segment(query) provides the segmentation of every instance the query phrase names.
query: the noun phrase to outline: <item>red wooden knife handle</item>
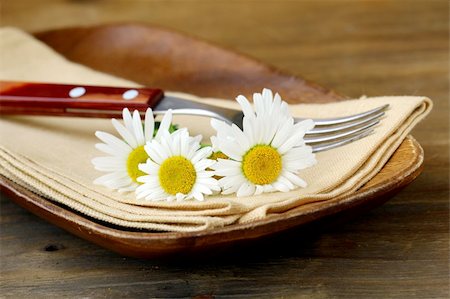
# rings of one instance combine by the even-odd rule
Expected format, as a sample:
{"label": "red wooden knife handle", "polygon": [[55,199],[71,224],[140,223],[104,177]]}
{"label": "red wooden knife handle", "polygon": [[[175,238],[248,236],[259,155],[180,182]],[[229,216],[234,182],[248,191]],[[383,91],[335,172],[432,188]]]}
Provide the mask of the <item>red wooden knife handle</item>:
{"label": "red wooden knife handle", "polygon": [[71,116],[90,117],[117,117],[124,108],[145,112],[148,107],[155,107],[163,97],[163,91],[159,89],[147,88],[127,88],[81,85],[56,84],[4,81],[0,81],[0,114],[5,115],[9,114],[34,115]]}

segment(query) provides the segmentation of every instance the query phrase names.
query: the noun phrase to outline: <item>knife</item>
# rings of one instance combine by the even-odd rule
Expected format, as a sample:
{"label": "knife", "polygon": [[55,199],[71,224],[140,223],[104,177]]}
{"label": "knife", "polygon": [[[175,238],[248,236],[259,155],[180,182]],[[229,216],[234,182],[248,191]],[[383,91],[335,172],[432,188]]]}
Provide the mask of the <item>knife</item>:
{"label": "knife", "polygon": [[172,96],[166,96],[162,90],[157,88],[135,88],[82,85],[5,81],[0,81],[0,115],[41,115],[107,118],[118,117],[124,108],[144,113],[150,106],[155,115],[164,114],[168,109],[172,109],[173,114],[204,116],[238,124],[242,124],[242,112],[237,110],[229,109],[196,102]]}

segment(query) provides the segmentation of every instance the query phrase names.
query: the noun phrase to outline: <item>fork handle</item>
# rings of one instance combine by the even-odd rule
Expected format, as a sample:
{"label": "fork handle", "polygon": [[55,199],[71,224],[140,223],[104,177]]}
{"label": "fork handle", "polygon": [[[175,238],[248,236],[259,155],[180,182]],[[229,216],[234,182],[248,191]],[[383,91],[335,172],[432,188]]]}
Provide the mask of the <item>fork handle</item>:
{"label": "fork handle", "polygon": [[108,118],[116,116],[125,108],[145,112],[148,107],[154,108],[163,97],[163,92],[161,89],[149,88],[128,88],[82,85],[57,84],[5,81],[0,81],[0,115],[10,115],[14,114],[23,115],[77,116],[80,117],[103,117]]}

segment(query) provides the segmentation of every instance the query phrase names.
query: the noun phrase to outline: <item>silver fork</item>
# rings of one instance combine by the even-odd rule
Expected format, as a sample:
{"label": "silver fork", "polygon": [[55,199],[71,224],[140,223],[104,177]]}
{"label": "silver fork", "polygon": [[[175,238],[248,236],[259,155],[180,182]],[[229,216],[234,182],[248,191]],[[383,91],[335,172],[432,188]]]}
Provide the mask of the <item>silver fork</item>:
{"label": "silver fork", "polygon": [[[313,119],[316,125],[313,130],[306,132],[305,143],[312,146],[313,152],[319,152],[335,148],[347,144],[365,137],[373,133],[374,128],[385,114],[385,110],[388,109],[389,105],[384,105],[377,108],[361,113],[337,118]],[[242,123],[243,115],[242,111],[231,109],[185,100],[178,98],[167,96],[152,111],[157,115],[164,114],[168,109],[172,109],[172,115],[190,115],[207,117],[216,119],[235,124],[242,129]],[[305,119],[300,118],[294,118],[297,123]]]}
{"label": "silver fork", "polygon": [[[221,120],[229,123],[233,123],[242,128],[242,121],[243,115],[241,111],[190,101],[185,99],[164,94],[162,90],[151,88],[141,88],[133,89],[116,87],[94,86],[83,86],[59,84],[0,81],[0,115],[16,114],[91,117],[114,117],[120,115],[124,108],[136,109],[144,114],[148,107],[152,107],[155,114],[164,114],[168,109],[172,109],[174,115],[178,114],[204,116]],[[365,137],[373,132],[373,127],[379,123],[389,105],[386,105],[361,113],[344,117],[325,119],[315,119],[316,127],[312,130],[306,133],[305,142],[313,147],[314,152],[328,150],[354,141]],[[295,121],[302,121],[296,117]]]}

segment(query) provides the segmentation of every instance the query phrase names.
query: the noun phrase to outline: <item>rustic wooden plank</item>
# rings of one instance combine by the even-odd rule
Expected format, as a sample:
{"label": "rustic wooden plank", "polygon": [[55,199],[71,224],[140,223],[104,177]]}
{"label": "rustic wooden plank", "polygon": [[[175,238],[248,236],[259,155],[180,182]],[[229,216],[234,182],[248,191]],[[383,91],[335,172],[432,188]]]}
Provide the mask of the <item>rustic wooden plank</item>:
{"label": "rustic wooden plank", "polygon": [[250,54],[281,68],[313,80],[350,96],[392,94],[417,94],[430,96],[435,101],[435,108],[429,118],[418,126],[413,134],[425,149],[425,168],[421,176],[387,204],[348,223],[320,230],[293,233],[241,252],[237,250],[228,255],[201,261],[148,261],[124,258],[75,237],[35,217],[4,198],[0,202],[1,281],[0,292],[2,297],[98,297],[189,297],[201,295],[215,295],[219,297],[288,297],[323,298],[332,297],[355,298],[367,297],[398,298],[445,298],[449,296],[448,175],[448,1],[331,1],[263,2],[257,8],[254,1],[229,2],[225,1],[133,1],[122,0],[99,2],[50,0],[35,1],[16,0],[2,3],[2,25],[15,25],[31,31],[63,26],[99,23],[116,20],[131,20],[151,22],[186,32]]}

